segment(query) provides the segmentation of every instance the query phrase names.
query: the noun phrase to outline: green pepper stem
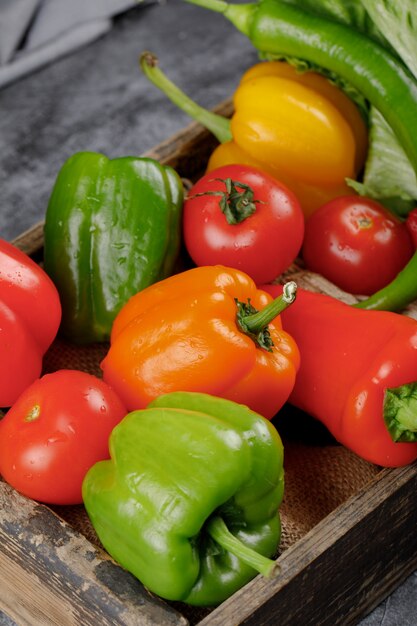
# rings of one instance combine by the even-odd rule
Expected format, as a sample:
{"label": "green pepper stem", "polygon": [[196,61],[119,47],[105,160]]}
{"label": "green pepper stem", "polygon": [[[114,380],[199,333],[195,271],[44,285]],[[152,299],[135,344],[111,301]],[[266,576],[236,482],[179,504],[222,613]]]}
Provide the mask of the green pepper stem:
{"label": "green pepper stem", "polygon": [[236,28],[246,35],[249,35],[250,25],[252,21],[252,13],[257,9],[257,3],[233,4],[227,2],[223,0],[186,0],[187,2],[222,14],[234,24]]}
{"label": "green pepper stem", "polygon": [[230,532],[222,518],[217,516],[210,519],[207,525],[207,531],[212,538],[223,548],[227,551],[233,554],[242,561],[254,569],[262,575],[269,578],[277,574],[280,570],[279,566],[275,560],[268,558],[252,549],[241,541]]}
{"label": "green pepper stem", "polygon": [[209,9],[216,12],[223,13],[228,9],[228,3],[222,0],[187,0],[189,3]]}
{"label": "green pepper stem", "polygon": [[245,316],[242,320],[246,328],[252,333],[257,334],[290,305],[293,303],[296,297],[297,287],[296,283],[293,280],[283,285],[283,294],[276,298],[261,310],[253,314]]}
{"label": "green pepper stem", "polygon": [[141,55],[139,62],[141,68],[146,77],[168,97],[171,101],[192,118],[200,123],[214,135],[221,144],[232,139],[229,119],[203,108],[192,100],[170,80],[165,75],[158,66],[158,60],[156,56],[149,51],[145,51]]}
{"label": "green pepper stem", "polygon": [[394,388],[386,389],[384,396],[383,413],[386,426],[391,437],[394,442],[417,442],[417,381]]}
{"label": "green pepper stem", "polygon": [[401,311],[411,302],[417,298],[417,282],[415,278],[417,274],[417,251],[405,266],[390,283],[380,290],[369,297],[352,306],[368,310],[380,310]]}

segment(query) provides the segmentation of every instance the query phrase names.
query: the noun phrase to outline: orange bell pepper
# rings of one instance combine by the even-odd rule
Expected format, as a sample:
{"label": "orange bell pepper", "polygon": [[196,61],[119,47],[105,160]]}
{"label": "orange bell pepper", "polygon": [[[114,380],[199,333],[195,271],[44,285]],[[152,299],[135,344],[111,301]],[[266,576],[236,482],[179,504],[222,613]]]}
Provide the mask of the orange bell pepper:
{"label": "orange bell pepper", "polygon": [[129,410],[142,408],[159,395],[175,391],[191,391],[207,393],[245,404],[268,419],[273,417],[287,399],[293,387],[299,363],[298,349],[292,338],[282,329],[279,314],[294,298],[295,283],[288,283],[285,297],[274,300],[266,293],[258,289],[253,281],[243,272],[222,266],[202,266],[174,275],[139,292],[126,303],[115,319],[112,330],[110,348],[101,365],[104,379],[118,394]]}
{"label": "orange bell pepper", "polygon": [[[355,308],[326,295],[298,290],[296,302],[282,314],[283,325],[297,342],[301,357],[301,364],[289,402],[322,422],[339,442],[366,460],[381,466],[403,466],[417,459],[417,321],[400,314],[383,311],[367,311]],[[274,297],[283,289],[277,285],[264,286]]]}

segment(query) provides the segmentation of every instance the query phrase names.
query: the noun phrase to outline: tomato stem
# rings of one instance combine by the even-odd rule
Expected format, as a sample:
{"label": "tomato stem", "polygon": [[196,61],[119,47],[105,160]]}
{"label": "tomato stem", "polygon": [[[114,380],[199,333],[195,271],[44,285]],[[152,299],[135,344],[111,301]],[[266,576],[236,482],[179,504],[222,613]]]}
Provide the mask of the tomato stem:
{"label": "tomato stem", "polygon": [[243,332],[252,337],[259,347],[271,352],[274,345],[267,326],[296,299],[297,285],[293,280],[283,285],[283,294],[276,298],[260,311],[258,311],[250,304],[250,300],[246,303],[241,303],[236,299],[237,309],[238,307],[237,318],[238,324]]}
{"label": "tomato stem", "polygon": [[207,191],[186,197],[190,199],[203,196],[219,196],[219,206],[222,212],[225,216],[228,224],[233,225],[239,224],[255,212],[256,208],[256,203],[263,203],[259,200],[254,200],[254,190],[248,185],[238,181],[234,181],[230,178],[223,179],[216,178],[212,180],[223,182],[226,188],[226,191]]}
{"label": "tomato stem", "polygon": [[184,112],[207,128],[218,140],[221,143],[232,140],[232,136],[230,128],[230,121],[224,117],[201,107],[191,99],[171,81],[168,79],[158,66],[158,59],[152,52],[146,51],[141,54],[139,62],[141,68],[147,78],[157,87],[175,104]]}

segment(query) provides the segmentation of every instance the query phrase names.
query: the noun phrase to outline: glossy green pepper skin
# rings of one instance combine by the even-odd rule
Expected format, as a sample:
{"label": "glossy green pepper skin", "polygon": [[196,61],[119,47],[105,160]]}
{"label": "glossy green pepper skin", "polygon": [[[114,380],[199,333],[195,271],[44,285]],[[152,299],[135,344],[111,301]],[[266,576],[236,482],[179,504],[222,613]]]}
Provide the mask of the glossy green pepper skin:
{"label": "glossy green pepper skin", "polygon": [[44,268],[58,288],[63,310],[61,329],[65,336],[76,343],[88,343],[108,340],[113,319],[124,303],[135,293],[171,274],[179,252],[183,198],[182,181],[173,169],[147,157],[124,157],[111,160],[101,154],[90,152],[80,152],[69,158],[59,172],[47,207],[44,234]]}
{"label": "glossy green pepper skin", "polygon": [[[256,559],[268,564],[266,570],[256,566],[258,571],[267,575],[276,567],[276,562],[264,557],[275,555],[280,539],[280,522],[278,510],[284,491],[283,449],[280,437],[271,423],[245,406],[209,395],[192,392],[175,392],[158,397],[145,409],[129,413],[113,431],[110,440],[111,460],[97,463],[89,470],[83,484],[83,495],[85,507],[99,538],[110,555],[153,592],[168,600],[177,600],[200,606],[212,606],[220,603],[255,576],[258,572],[244,560],[243,550],[248,547]],[[243,549],[228,549],[216,533],[223,522]]]}

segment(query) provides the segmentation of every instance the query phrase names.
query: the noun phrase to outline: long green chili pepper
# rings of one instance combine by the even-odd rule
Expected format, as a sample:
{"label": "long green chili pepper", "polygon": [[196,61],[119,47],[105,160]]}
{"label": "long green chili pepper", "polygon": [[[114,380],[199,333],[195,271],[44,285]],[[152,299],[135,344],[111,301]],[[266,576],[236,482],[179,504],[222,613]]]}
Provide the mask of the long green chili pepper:
{"label": "long green chili pepper", "polygon": [[[296,57],[306,60],[335,73],[350,83],[382,114],[392,129],[417,174],[417,82],[403,63],[383,47],[366,36],[343,24],[319,16],[278,0],[261,0],[257,3],[231,4],[222,0],[185,0],[190,3],[221,13],[250,39],[255,48],[264,53]],[[401,310],[417,297],[417,251],[400,274],[385,288],[354,306],[369,309]]]}

